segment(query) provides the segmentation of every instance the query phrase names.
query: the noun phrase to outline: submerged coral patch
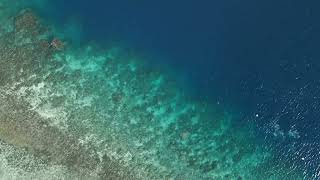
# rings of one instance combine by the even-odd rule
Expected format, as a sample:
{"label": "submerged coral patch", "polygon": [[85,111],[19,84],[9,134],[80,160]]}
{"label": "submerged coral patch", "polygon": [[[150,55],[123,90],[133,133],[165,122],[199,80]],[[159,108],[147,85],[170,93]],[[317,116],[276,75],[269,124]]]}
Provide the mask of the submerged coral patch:
{"label": "submerged coral patch", "polygon": [[[279,178],[282,174],[271,174],[260,169],[272,169],[272,152],[254,143],[248,127],[236,127],[233,122],[237,117],[218,106],[192,100],[180,90],[172,78],[157,70],[144,66],[142,62],[115,52],[116,48],[98,52],[89,46],[79,50],[64,46],[59,39],[49,39],[55,36],[55,32],[44,31],[37,16],[31,10],[20,12],[13,21],[14,28],[0,36],[0,177],[8,179],[19,176],[25,179],[77,179],[81,178],[92,179],[246,179],[256,179]],[[289,176],[300,177],[294,170]]]}

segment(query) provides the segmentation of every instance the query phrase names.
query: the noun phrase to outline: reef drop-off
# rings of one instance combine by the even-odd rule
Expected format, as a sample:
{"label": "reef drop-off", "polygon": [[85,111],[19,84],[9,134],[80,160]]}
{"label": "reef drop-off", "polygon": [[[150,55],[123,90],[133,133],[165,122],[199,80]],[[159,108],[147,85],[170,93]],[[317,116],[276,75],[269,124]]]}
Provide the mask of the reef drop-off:
{"label": "reef drop-off", "polygon": [[19,10],[16,5],[6,6],[3,2],[0,17],[2,25],[0,40],[0,179],[176,179],[277,179],[285,177],[299,177],[298,172],[292,171],[288,175],[286,167],[277,168],[271,152],[256,143],[250,133],[250,126],[235,127],[233,121],[237,118],[219,106],[192,100],[179,89],[176,83],[162,72],[143,65],[142,61],[127,55],[116,47],[99,52],[90,46],[74,49],[47,26],[43,25],[42,20],[30,9]]}

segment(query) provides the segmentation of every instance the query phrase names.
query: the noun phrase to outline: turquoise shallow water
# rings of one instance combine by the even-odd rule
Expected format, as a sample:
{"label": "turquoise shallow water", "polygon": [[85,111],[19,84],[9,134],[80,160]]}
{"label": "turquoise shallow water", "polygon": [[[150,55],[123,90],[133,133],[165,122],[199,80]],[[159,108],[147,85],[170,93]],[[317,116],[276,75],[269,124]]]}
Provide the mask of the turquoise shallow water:
{"label": "turquoise shallow water", "polygon": [[[0,158],[0,178],[5,179],[171,179],[302,179],[312,178],[309,174],[303,174],[304,167],[286,160],[260,138],[256,136],[256,126],[253,121],[245,122],[238,120],[244,118],[241,112],[227,104],[210,102],[193,98],[180,85],[175,78],[163,69],[146,65],[146,60],[118,45],[101,49],[94,44],[73,45],[69,40],[73,38],[62,29],[37,16],[37,10],[45,7],[45,1],[26,2],[22,1],[15,2],[2,0],[0,18],[2,29],[0,39]],[[32,10],[21,10],[30,6]],[[60,41],[65,41],[63,45],[59,45]],[[294,131],[291,136],[298,136]],[[313,174],[313,179],[318,175]]]}

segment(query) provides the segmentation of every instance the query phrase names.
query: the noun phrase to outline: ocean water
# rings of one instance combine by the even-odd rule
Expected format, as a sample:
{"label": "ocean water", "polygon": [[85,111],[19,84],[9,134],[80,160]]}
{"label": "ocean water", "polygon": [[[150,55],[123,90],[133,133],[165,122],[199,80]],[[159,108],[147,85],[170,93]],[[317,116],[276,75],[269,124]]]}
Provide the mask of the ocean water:
{"label": "ocean water", "polygon": [[172,179],[176,180],[221,179],[231,180],[250,179],[289,179],[320,179],[319,109],[320,105],[319,74],[320,43],[319,3],[294,1],[238,1],[220,2],[208,1],[198,2],[192,1],[174,2],[170,1],[152,2],[143,0],[138,2],[124,1],[65,1],[35,0],[31,1],[17,0],[0,0],[0,179]]}

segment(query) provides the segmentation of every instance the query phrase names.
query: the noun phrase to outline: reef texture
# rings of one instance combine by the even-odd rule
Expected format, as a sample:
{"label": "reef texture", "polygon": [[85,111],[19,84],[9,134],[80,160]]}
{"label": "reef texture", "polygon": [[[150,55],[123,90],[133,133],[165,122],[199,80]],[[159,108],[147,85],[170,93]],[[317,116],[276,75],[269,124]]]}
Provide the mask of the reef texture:
{"label": "reef texture", "polygon": [[193,180],[206,179],[282,179],[300,176],[293,171],[286,175],[285,168],[269,168],[274,162],[269,151],[259,146],[251,138],[250,129],[235,126],[233,122],[235,118],[217,105],[213,105],[188,99],[172,80],[155,69],[145,66],[138,60],[114,48],[100,52],[89,46],[77,50],[68,47],[46,27],[41,25],[41,21],[31,10],[24,10],[12,18],[1,15],[1,21],[9,27],[2,31],[0,38],[0,179],[159,179]]}

